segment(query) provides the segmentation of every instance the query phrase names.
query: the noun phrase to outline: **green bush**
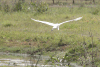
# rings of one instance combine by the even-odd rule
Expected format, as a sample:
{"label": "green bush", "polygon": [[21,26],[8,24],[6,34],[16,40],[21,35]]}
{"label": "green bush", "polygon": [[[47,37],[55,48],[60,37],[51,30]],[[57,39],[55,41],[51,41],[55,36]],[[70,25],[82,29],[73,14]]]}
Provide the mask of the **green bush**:
{"label": "green bush", "polygon": [[10,4],[6,3],[8,2],[6,1],[1,5],[0,3],[0,10],[5,11],[3,12],[8,12],[17,11],[21,11],[22,9],[22,1],[19,0],[18,2],[14,4],[14,6]]}
{"label": "green bush", "polygon": [[99,13],[99,9],[94,9],[92,13],[93,15],[97,15]]}
{"label": "green bush", "polygon": [[42,13],[48,10],[48,4],[43,2],[42,2],[38,4],[34,3],[31,3],[31,4],[34,8],[35,11],[41,13]]}
{"label": "green bush", "polygon": [[[23,2],[25,1],[24,0],[22,1],[23,0],[18,0],[18,2],[17,2],[13,5],[8,4],[6,1],[2,4],[4,5],[0,5],[0,10],[2,10],[6,12],[20,11],[23,11],[21,10],[25,11],[29,11],[28,8],[28,4]],[[43,2],[39,3],[38,4],[36,3],[31,3],[32,6],[31,7],[32,9],[30,10],[33,10],[37,12],[42,13],[48,10],[48,4]],[[32,7],[33,5],[33,9]]]}
{"label": "green bush", "polygon": [[1,5],[2,8],[1,9],[6,12],[9,12],[10,10],[10,6],[6,3],[8,2],[4,2],[2,6]]}
{"label": "green bush", "polygon": [[10,9],[9,5],[5,5],[4,7],[4,11],[7,12],[11,11],[10,10]]}
{"label": "green bush", "polygon": [[21,11],[22,9],[22,2],[19,0],[15,5],[13,12],[14,11]]}
{"label": "green bush", "polygon": [[22,3],[21,5],[22,9],[20,9],[24,12],[25,12],[29,11],[28,6],[28,4],[26,3]]}

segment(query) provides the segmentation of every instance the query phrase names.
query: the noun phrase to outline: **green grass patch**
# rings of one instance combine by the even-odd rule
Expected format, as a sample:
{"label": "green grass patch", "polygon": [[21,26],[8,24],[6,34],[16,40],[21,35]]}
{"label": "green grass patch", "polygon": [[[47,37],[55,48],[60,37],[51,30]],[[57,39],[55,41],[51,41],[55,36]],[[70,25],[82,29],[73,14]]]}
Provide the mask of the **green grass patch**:
{"label": "green grass patch", "polygon": [[[99,20],[100,16],[100,13],[96,10],[92,12],[90,12],[96,8],[78,7],[71,8],[67,7],[50,7],[47,11],[42,13],[32,12],[31,11],[29,12],[26,11],[12,12],[13,13],[9,12],[7,13],[0,11],[0,32],[0,51],[4,51],[20,53],[25,53],[28,51],[30,51],[30,47],[29,43],[31,43],[32,48],[32,51],[36,52],[40,51],[44,51],[43,55],[44,54],[47,54],[44,52],[48,52],[53,51],[51,52],[57,51],[61,51],[68,52],[74,54],[72,53],[76,53],[72,50],[75,49],[77,53],[78,51],[80,54],[80,49],[76,48],[78,47],[80,48],[81,46],[84,42],[85,40],[86,46],[91,53],[92,49],[91,51],[92,44],[91,32],[93,36],[93,45],[94,43],[93,49],[96,49],[97,46],[99,50],[100,48],[100,33],[99,28],[100,30],[100,24]],[[52,27],[49,26],[44,24],[33,21],[30,19],[33,18],[39,20],[46,21],[54,23],[59,23],[76,18],[83,16],[83,18],[82,19],[78,21],[74,21],[69,23],[66,23],[60,26],[60,30],[59,31],[55,29],[54,31],[51,31]],[[70,57],[66,59],[73,58],[71,57]],[[63,55],[58,54],[61,56]]]}
{"label": "green grass patch", "polygon": [[[17,12],[2,14],[2,12],[0,12],[2,17],[0,17],[1,21],[0,20],[1,24],[0,26],[1,30],[0,35],[1,37],[0,38],[2,42],[1,46],[2,45],[4,44],[7,43],[5,44],[16,42],[18,41],[17,45],[20,45],[21,42],[39,42],[40,44],[44,43],[49,44],[58,44],[61,38],[62,40],[63,38],[63,42],[61,43],[69,44],[73,44],[73,43],[77,44],[77,42],[81,42],[82,41],[82,37],[81,35],[85,36],[87,39],[90,35],[89,34],[91,31],[92,33],[96,39],[97,38],[99,37],[99,15],[94,15],[91,13],[89,12],[93,9],[89,8],[82,7],[79,11],[78,7],[73,8],[61,7],[63,8],[57,7],[58,8],[53,7],[51,8],[49,8],[49,10],[41,14],[37,14],[30,12],[29,13],[23,12]],[[31,18],[37,19],[39,20],[46,21],[54,23],[60,23],[67,20],[73,19],[78,17],[82,16],[83,16],[83,19],[79,21],[75,22],[66,23],[60,26],[60,31],[54,30],[55,31],[51,32],[52,27],[48,26],[47,25],[32,21]],[[71,9],[72,11],[72,12],[70,11]],[[88,38],[87,41],[88,43]],[[96,35],[97,33],[98,35]],[[3,43],[4,42],[6,43]]]}

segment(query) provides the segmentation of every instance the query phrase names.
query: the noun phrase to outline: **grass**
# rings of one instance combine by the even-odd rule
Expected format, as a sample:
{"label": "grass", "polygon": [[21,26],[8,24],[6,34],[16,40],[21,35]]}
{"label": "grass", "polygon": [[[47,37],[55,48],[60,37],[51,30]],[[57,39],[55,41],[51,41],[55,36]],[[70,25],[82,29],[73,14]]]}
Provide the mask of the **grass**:
{"label": "grass", "polygon": [[[60,38],[62,38],[65,43],[66,41],[71,43],[71,41],[74,42],[82,41],[82,39],[81,35],[82,35],[87,38],[89,38],[89,32],[92,32],[94,36],[95,39],[94,40],[98,41],[99,35],[100,35],[98,29],[99,31],[99,13],[98,15],[94,15],[91,13],[89,12],[93,9],[89,8],[88,10],[88,8],[84,8],[84,7],[79,10],[79,8],[75,8],[71,9],[72,11],[71,13],[69,9],[70,8],[65,7],[59,8],[60,7],[56,8],[55,7],[51,8],[48,8],[50,9],[46,12],[42,14],[36,14],[31,12],[25,13],[27,12],[18,12],[8,13],[4,13],[0,12],[1,14],[0,21],[1,19],[0,24],[1,24],[0,26],[1,30],[0,35],[1,37],[0,38],[3,43],[1,45],[3,46],[4,44],[8,46],[12,45],[17,46],[26,42],[26,44],[25,46],[29,44],[27,42],[39,42],[40,44],[40,41],[45,42],[50,41],[47,43],[46,44],[58,43]],[[71,19],[76,18],[81,16],[83,16],[83,19],[79,21],[75,22],[68,23],[64,24],[61,26],[60,27],[60,31],[54,30],[55,31],[51,32],[52,27],[48,26],[47,25],[35,22],[30,19],[31,18],[48,21],[54,23],[58,23]],[[61,10],[63,11],[60,11]]]}
{"label": "grass", "polygon": [[[29,43],[33,44],[32,45],[33,51],[38,50],[38,46],[39,46],[41,50],[47,49],[44,52],[45,55],[46,53],[47,52],[52,51],[52,52],[56,51],[60,51],[69,52],[73,49],[71,48],[83,47],[81,46],[85,38],[86,45],[87,43],[86,47],[89,47],[92,42],[91,38],[90,36],[92,32],[93,36],[93,43],[100,49],[100,31],[99,33],[100,25],[99,20],[100,14],[100,10],[94,11],[95,10],[100,7],[95,7],[90,8],[86,7],[75,7],[71,8],[67,7],[49,7],[49,10],[43,13],[31,12],[33,11],[26,12],[22,11],[16,12],[9,12],[7,13],[0,11],[0,31],[1,29],[0,36],[0,51],[16,52],[21,53],[19,52],[26,53],[29,49],[30,51],[30,47]],[[31,20],[31,18],[35,18],[34,19],[46,21],[54,23],[60,23],[64,21],[76,18],[82,16],[83,16],[82,20],[72,22],[68,23],[66,23],[60,26],[60,30],[59,31],[55,30],[51,32],[52,27],[48,26],[44,24],[39,23]],[[91,52],[91,47],[87,50]],[[96,49],[96,47],[93,48]],[[100,51],[100,50],[99,50],[98,54]],[[59,54],[60,56],[59,52],[57,55]]]}
{"label": "grass", "polygon": [[4,59],[2,58],[6,59],[10,58],[11,59],[21,59],[23,58],[19,56],[15,56],[7,55],[9,56],[3,55],[2,56],[1,54],[0,59]]}

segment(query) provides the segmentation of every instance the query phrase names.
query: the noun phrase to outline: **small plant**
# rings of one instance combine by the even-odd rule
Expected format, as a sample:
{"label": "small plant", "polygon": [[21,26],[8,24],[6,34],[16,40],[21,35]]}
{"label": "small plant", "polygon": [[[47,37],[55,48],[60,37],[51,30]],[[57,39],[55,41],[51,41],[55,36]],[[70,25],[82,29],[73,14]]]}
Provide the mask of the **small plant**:
{"label": "small plant", "polygon": [[7,27],[9,27],[13,25],[11,23],[7,23],[2,26]]}
{"label": "small plant", "polygon": [[[92,44],[89,44],[88,48],[92,48]],[[93,44],[93,47],[95,47],[97,46]]]}
{"label": "small plant", "polygon": [[93,10],[92,14],[97,15],[99,13],[99,9],[94,9],[94,12]]}
{"label": "small plant", "polygon": [[24,40],[28,42],[30,41],[30,37],[28,37]]}
{"label": "small plant", "polygon": [[62,46],[66,45],[63,41],[62,37],[58,43],[58,46]]}
{"label": "small plant", "polygon": [[38,41],[38,38],[36,37],[32,40],[34,41]]}
{"label": "small plant", "polygon": [[71,49],[69,52],[69,53],[74,54],[75,53],[75,49]]}

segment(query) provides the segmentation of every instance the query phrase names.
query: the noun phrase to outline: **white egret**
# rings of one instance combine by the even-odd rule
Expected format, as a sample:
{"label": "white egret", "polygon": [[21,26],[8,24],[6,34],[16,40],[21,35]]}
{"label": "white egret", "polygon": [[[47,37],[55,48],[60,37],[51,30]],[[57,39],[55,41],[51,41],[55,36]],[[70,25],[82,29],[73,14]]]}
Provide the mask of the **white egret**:
{"label": "white egret", "polygon": [[32,18],[31,19],[37,22],[40,22],[54,27],[53,28],[51,31],[55,30],[53,29],[58,29],[59,31],[59,26],[63,24],[68,22],[75,21],[82,19],[82,17],[78,17],[80,18],[72,19],[74,20],[65,21],[61,23],[57,24],[59,23],[56,24],[44,21],[36,20]]}

